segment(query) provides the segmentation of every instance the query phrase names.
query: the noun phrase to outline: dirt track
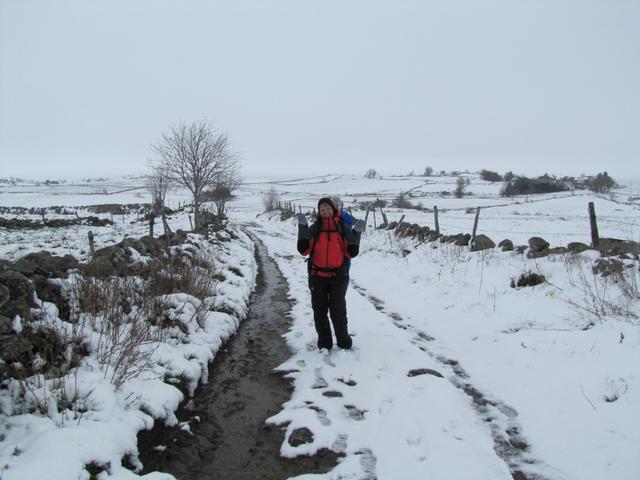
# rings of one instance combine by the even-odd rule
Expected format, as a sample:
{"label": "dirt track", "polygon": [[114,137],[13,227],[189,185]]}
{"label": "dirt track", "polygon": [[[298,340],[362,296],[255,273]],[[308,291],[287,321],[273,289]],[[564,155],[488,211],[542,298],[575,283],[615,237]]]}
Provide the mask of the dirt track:
{"label": "dirt track", "polygon": [[[156,426],[153,430],[139,434],[140,458],[145,467],[144,473],[158,470],[170,473],[182,480],[284,479],[305,473],[321,473],[332,469],[337,461],[337,454],[326,451],[316,457],[305,457],[288,460],[280,457],[279,452],[284,436],[283,428],[266,426],[265,420],[280,410],[280,406],[289,399],[292,389],[290,382],[272,370],[291,355],[282,335],[288,330],[290,305],[287,295],[287,285],[282,275],[262,244],[254,237],[259,268],[257,286],[247,318],[242,323],[236,335],[224,346],[210,366],[209,383],[198,389],[195,396],[182,405],[177,414],[181,422],[189,421],[191,433],[180,429]],[[162,452],[157,446],[167,447]]]}

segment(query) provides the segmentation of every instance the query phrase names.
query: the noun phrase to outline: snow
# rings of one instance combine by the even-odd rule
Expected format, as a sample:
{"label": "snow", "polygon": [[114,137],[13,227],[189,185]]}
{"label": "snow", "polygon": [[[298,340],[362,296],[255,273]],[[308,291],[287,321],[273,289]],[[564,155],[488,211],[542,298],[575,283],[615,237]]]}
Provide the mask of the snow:
{"label": "snow", "polygon": [[[512,252],[489,251],[472,253],[465,248],[396,238],[390,232],[368,230],[363,237],[360,256],[352,261],[351,284],[347,296],[350,331],[354,337],[354,352],[317,353],[304,261],[295,250],[296,228],[292,220],[285,222],[262,215],[254,232],[265,242],[290,285],[294,324],[286,338],[296,354],[280,368],[294,381],[295,395],[270,422],[287,426],[287,435],[303,426],[313,431],[313,443],[292,447],[285,438],[280,452],[286,457],[311,454],[324,447],[345,452],[345,458],[327,475],[304,475],[297,478],[364,478],[373,471],[377,478],[511,478],[510,468],[553,479],[637,479],[640,472],[636,446],[640,444],[640,415],[636,412],[640,397],[638,301],[628,304],[629,317],[608,312],[600,317],[590,314],[588,289],[575,279],[597,282],[613,305],[623,305],[624,299],[611,284],[591,274],[591,264],[601,256],[593,250],[576,255],[553,256],[532,260]],[[580,213],[594,199],[606,230],[618,220],[637,224],[640,216],[636,205],[623,205],[584,193],[494,208],[491,220],[518,243],[525,243],[530,236],[541,235],[557,245],[579,240],[589,243],[588,233],[576,235],[576,224],[586,224]],[[509,460],[496,455],[496,439],[507,438],[514,428],[529,447]],[[548,281],[538,286],[516,289],[510,287],[510,281],[527,272],[542,273]],[[317,197],[342,190],[321,185],[299,203],[312,208]],[[490,403],[486,409],[477,408],[464,387],[471,385]],[[396,219],[403,214],[422,225],[426,214],[387,209],[387,215]],[[410,369],[428,368],[443,374],[444,379],[428,374],[407,378]],[[237,209],[238,218],[255,221],[247,206]],[[512,236],[511,219],[523,219],[512,227],[528,231]],[[635,228],[618,236],[638,240]],[[633,269],[638,272],[637,262],[629,261]]]}
{"label": "snow", "polygon": [[[322,177],[245,183],[231,205],[232,220],[243,223],[263,241],[289,284],[292,328],[283,334],[293,353],[279,368],[293,381],[294,394],[268,422],[285,427],[281,455],[292,459],[328,448],[345,454],[337,466],[326,474],[303,474],[297,479],[510,479],[518,469],[535,478],[567,480],[636,480],[640,475],[640,413],[640,329],[638,299],[628,299],[612,279],[593,275],[591,268],[601,255],[596,250],[533,259],[497,249],[471,253],[464,247],[396,238],[391,231],[374,230],[372,215],[362,241],[360,255],[353,260],[347,302],[354,349],[317,352],[305,264],[295,249],[297,228],[293,220],[284,221],[262,213],[262,196],[273,187],[283,200],[310,211],[322,195],[337,195],[360,216],[356,203],[377,198],[390,200],[401,193],[429,208],[437,204],[443,233],[470,232],[476,207],[481,206],[479,233],[525,245],[530,236],[542,236],[555,247],[574,241],[590,242],[586,203],[595,202],[601,236],[639,241],[640,205],[632,188],[603,196],[581,191],[506,199],[499,196],[500,183],[482,182],[472,175],[471,195],[458,199],[440,193],[455,188],[455,177],[390,177],[371,179],[327,174]],[[115,389],[95,360],[89,359],[66,381],[70,393],[86,399],[87,410],[81,417],[50,402],[48,414],[22,413],[12,396],[14,385],[0,395],[2,410],[0,453],[4,479],[53,478],[89,478],[84,466],[91,463],[107,466],[100,479],[142,478],[121,465],[125,458],[136,464],[136,432],[160,421],[176,425],[175,411],[185,396],[170,382],[180,382],[189,394],[208,377],[208,363],[243,320],[256,273],[252,242],[236,229],[233,237],[218,235],[215,256],[220,274],[210,306],[185,293],[166,295],[176,324],[153,350],[151,368]],[[0,231],[0,256],[11,259],[42,248],[85,258],[87,226],[60,230]],[[62,187],[53,201],[48,192],[22,186],[22,192],[0,192],[0,204],[29,206],[80,205],[81,193],[67,194]],[[147,233],[148,227],[131,216],[111,227],[92,228],[101,246]],[[389,221],[405,220],[433,227],[433,212],[386,208]],[[511,281],[530,272],[544,275],[547,281],[533,287],[511,288]],[[314,441],[294,447],[287,440],[296,428],[310,429]],[[626,260],[628,279],[639,281],[638,261]],[[189,228],[184,212],[168,220],[173,228]],[[109,198],[130,201],[137,193],[131,190]],[[160,472],[141,477],[154,480],[173,478]],[[49,319],[58,317],[54,306],[46,304]],[[528,446],[524,449],[503,447],[511,442]],[[185,194],[174,193],[177,203]]]}
{"label": "snow", "polygon": [[[2,417],[0,424],[0,463],[3,467],[2,478],[7,480],[41,478],[64,480],[89,477],[86,465],[93,465],[103,471],[95,478],[168,480],[174,477],[157,472],[142,476],[123,466],[125,459],[134,466],[141,467],[138,459],[137,434],[141,429],[150,429],[156,420],[171,425],[179,423],[174,413],[185,396],[173,383],[181,383],[192,396],[198,384],[208,380],[208,366],[223,343],[234,333],[245,316],[257,272],[253,243],[246,234],[232,226],[236,240],[231,243],[229,236],[219,235],[210,242],[200,236],[189,234],[188,244],[172,248],[193,252],[195,244],[218,272],[213,295],[203,301],[184,293],[166,295],[163,299],[175,326],[165,330],[157,341],[141,346],[141,350],[151,352],[151,362],[136,375],[128,377],[120,387],[113,383],[114,368],[100,362],[100,349],[104,347],[104,338],[87,325],[99,325],[100,319],[86,325],[84,334],[92,353],[62,379],[46,379],[40,375],[24,382],[32,388],[23,401],[21,383],[16,380],[9,380],[0,394]],[[72,332],[73,326],[59,318],[55,305],[41,301],[41,309],[33,311],[42,319],[34,325],[55,327],[59,332]],[[81,409],[61,407],[65,398],[76,398]],[[13,327],[17,332],[21,327],[20,318],[15,318]],[[133,261],[147,261],[145,257],[137,255]],[[72,274],[65,282],[72,284],[75,280]],[[223,311],[216,311],[220,307],[228,307]]]}

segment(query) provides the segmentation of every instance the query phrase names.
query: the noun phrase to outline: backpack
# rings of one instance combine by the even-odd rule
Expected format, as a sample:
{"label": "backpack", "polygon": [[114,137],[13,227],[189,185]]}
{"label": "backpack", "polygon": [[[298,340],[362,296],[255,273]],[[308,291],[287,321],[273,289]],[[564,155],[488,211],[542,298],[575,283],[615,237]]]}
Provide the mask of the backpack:
{"label": "backpack", "polygon": [[[353,226],[353,216],[347,211],[343,209],[341,209],[340,214],[340,218],[345,225],[350,228]],[[351,264],[351,259],[348,257],[345,261],[346,264],[347,274]]]}
{"label": "backpack", "polygon": [[335,277],[341,274],[348,274],[350,262],[347,256],[347,243],[345,235],[345,225],[341,215],[334,224],[334,228],[327,230],[322,230],[322,223],[319,224],[312,239],[311,250],[307,261],[309,273],[324,277]]}

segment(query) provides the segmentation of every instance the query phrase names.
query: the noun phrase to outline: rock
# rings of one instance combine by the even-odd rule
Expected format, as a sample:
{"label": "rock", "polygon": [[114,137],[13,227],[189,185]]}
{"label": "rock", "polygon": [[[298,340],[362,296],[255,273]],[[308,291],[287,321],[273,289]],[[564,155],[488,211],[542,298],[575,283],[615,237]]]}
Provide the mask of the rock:
{"label": "rock", "polygon": [[465,234],[460,236],[459,236],[455,239],[454,244],[457,246],[466,246],[468,245],[471,238],[471,234]]}
{"label": "rock", "polygon": [[9,297],[0,308],[0,314],[13,319],[17,314],[26,319],[31,318],[30,313],[30,309],[34,306],[33,301],[34,290],[32,285],[28,278],[22,274],[18,272],[10,270],[0,272],[0,285],[3,285],[9,291]]}
{"label": "rock", "polygon": [[397,226],[395,230],[395,235],[400,236],[406,236],[405,232],[409,229],[410,225],[408,222],[400,222]]}
{"label": "rock", "polygon": [[550,252],[549,248],[539,251],[531,249],[527,252],[527,258],[534,259],[548,256]]}
{"label": "rock", "polygon": [[294,430],[289,437],[288,441],[291,446],[296,447],[305,444],[312,443],[314,439],[313,433],[306,427],[302,427]]}
{"label": "rock", "polygon": [[[0,316],[0,335],[8,335],[13,333],[13,322],[11,318],[1,315]],[[0,358],[4,358],[5,357],[0,357]]]}
{"label": "rock", "polygon": [[147,250],[145,246],[137,239],[128,237],[123,239],[120,243],[121,246],[127,248],[131,248],[137,251],[140,255],[147,256]]}
{"label": "rock", "polygon": [[144,236],[140,238],[140,242],[146,250],[146,255],[156,256],[160,256],[163,251],[163,247],[161,243],[153,237],[149,236]]}
{"label": "rock", "polygon": [[512,241],[509,239],[503,239],[498,245],[502,250],[503,251],[510,251],[514,250],[514,246]]}
{"label": "rock", "polygon": [[487,236],[483,234],[479,234],[481,235],[477,235],[474,242],[472,242],[471,251],[476,251],[488,249],[491,249],[495,247],[495,243]]}
{"label": "rock", "polygon": [[569,250],[565,247],[561,246],[559,247],[554,247],[549,249],[549,254],[566,254]]}
{"label": "rock", "polygon": [[537,252],[540,252],[544,250],[549,248],[549,243],[544,240],[543,238],[539,237],[531,237],[528,241],[530,249]]}
{"label": "rock", "polygon": [[567,245],[567,248],[570,252],[575,253],[579,253],[589,249],[589,246],[583,243],[579,242],[572,242]]}
{"label": "rock", "polygon": [[398,227],[398,223],[399,222],[393,221],[388,225],[387,230],[393,230],[397,228]]}
{"label": "rock", "polygon": [[43,270],[35,263],[23,257],[19,259],[15,262],[13,266],[13,270],[18,272],[28,277],[32,277],[35,273],[44,274],[48,273],[44,270]]}
{"label": "rock", "polygon": [[602,252],[603,255],[611,255],[609,256],[628,254],[640,254],[640,243],[611,238],[600,238],[598,244],[597,249]]}
{"label": "rock", "polygon": [[10,297],[10,293],[8,287],[4,285],[0,285],[0,309],[6,303],[7,303]]}
{"label": "rock", "polygon": [[514,250],[519,254],[523,254],[528,248],[528,246],[524,245],[520,245],[514,248]]}
{"label": "rock", "polygon": [[422,226],[418,234],[418,238],[421,242],[425,241],[429,238],[431,230],[428,226]]}
{"label": "rock", "polygon": [[32,273],[42,274],[48,276],[63,277],[67,276],[66,272],[71,269],[77,269],[80,263],[71,255],[66,255],[62,257],[53,255],[47,251],[41,251],[29,254],[17,261],[16,264],[22,261],[31,263],[37,265],[37,269]]}

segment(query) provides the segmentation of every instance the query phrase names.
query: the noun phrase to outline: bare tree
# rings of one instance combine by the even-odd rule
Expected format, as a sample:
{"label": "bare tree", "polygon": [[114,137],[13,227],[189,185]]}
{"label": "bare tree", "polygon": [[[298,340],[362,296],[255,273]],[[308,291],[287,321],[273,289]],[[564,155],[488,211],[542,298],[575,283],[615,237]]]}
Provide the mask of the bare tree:
{"label": "bare tree", "polygon": [[280,195],[275,188],[276,187],[271,186],[270,190],[264,193],[263,198],[263,205],[267,213],[271,211],[276,210],[277,206],[280,201]]}
{"label": "bare tree", "polygon": [[152,173],[147,178],[147,188],[152,197],[152,209],[151,216],[156,217],[161,216],[165,235],[171,233],[171,230],[166,219],[165,201],[167,192],[171,189],[173,182],[169,173],[163,165],[164,164],[156,164],[152,166]]}
{"label": "bare tree", "polygon": [[206,121],[197,121],[190,124],[182,124],[173,127],[169,133],[164,133],[158,143],[152,146],[154,151],[160,156],[160,163],[174,181],[188,189],[193,196],[194,218],[195,229],[201,228],[201,217],[200,213],[206,190],[213,188],[232,171],[237,172],[239,168],[239,160],[231,153],[228,136],[217,131]]}
{"label": "bare tree", "polygon": [[458,198],[462,198],[465,194],[465,189],[470,183],[470,179],[467,177],[459,176],[456,180],[456,187],[454,191],[454,195]]}
{"label": "bare tree", "polygon": [[365,177],[369,179],[372,179],[376,177],[377,173],[378,172],[374,169],[368,169],[365,173]]}
{"label": "bare tree", "polygon": [[212,189],[208,193],[207,198],[214,202],[216,208],[216,212],[219,217],[226,217],[226,207],[227,203],[232,197],[233,191],[240,185],[242,180],[237,167],[233,167],[224,172],[216,182]]}

